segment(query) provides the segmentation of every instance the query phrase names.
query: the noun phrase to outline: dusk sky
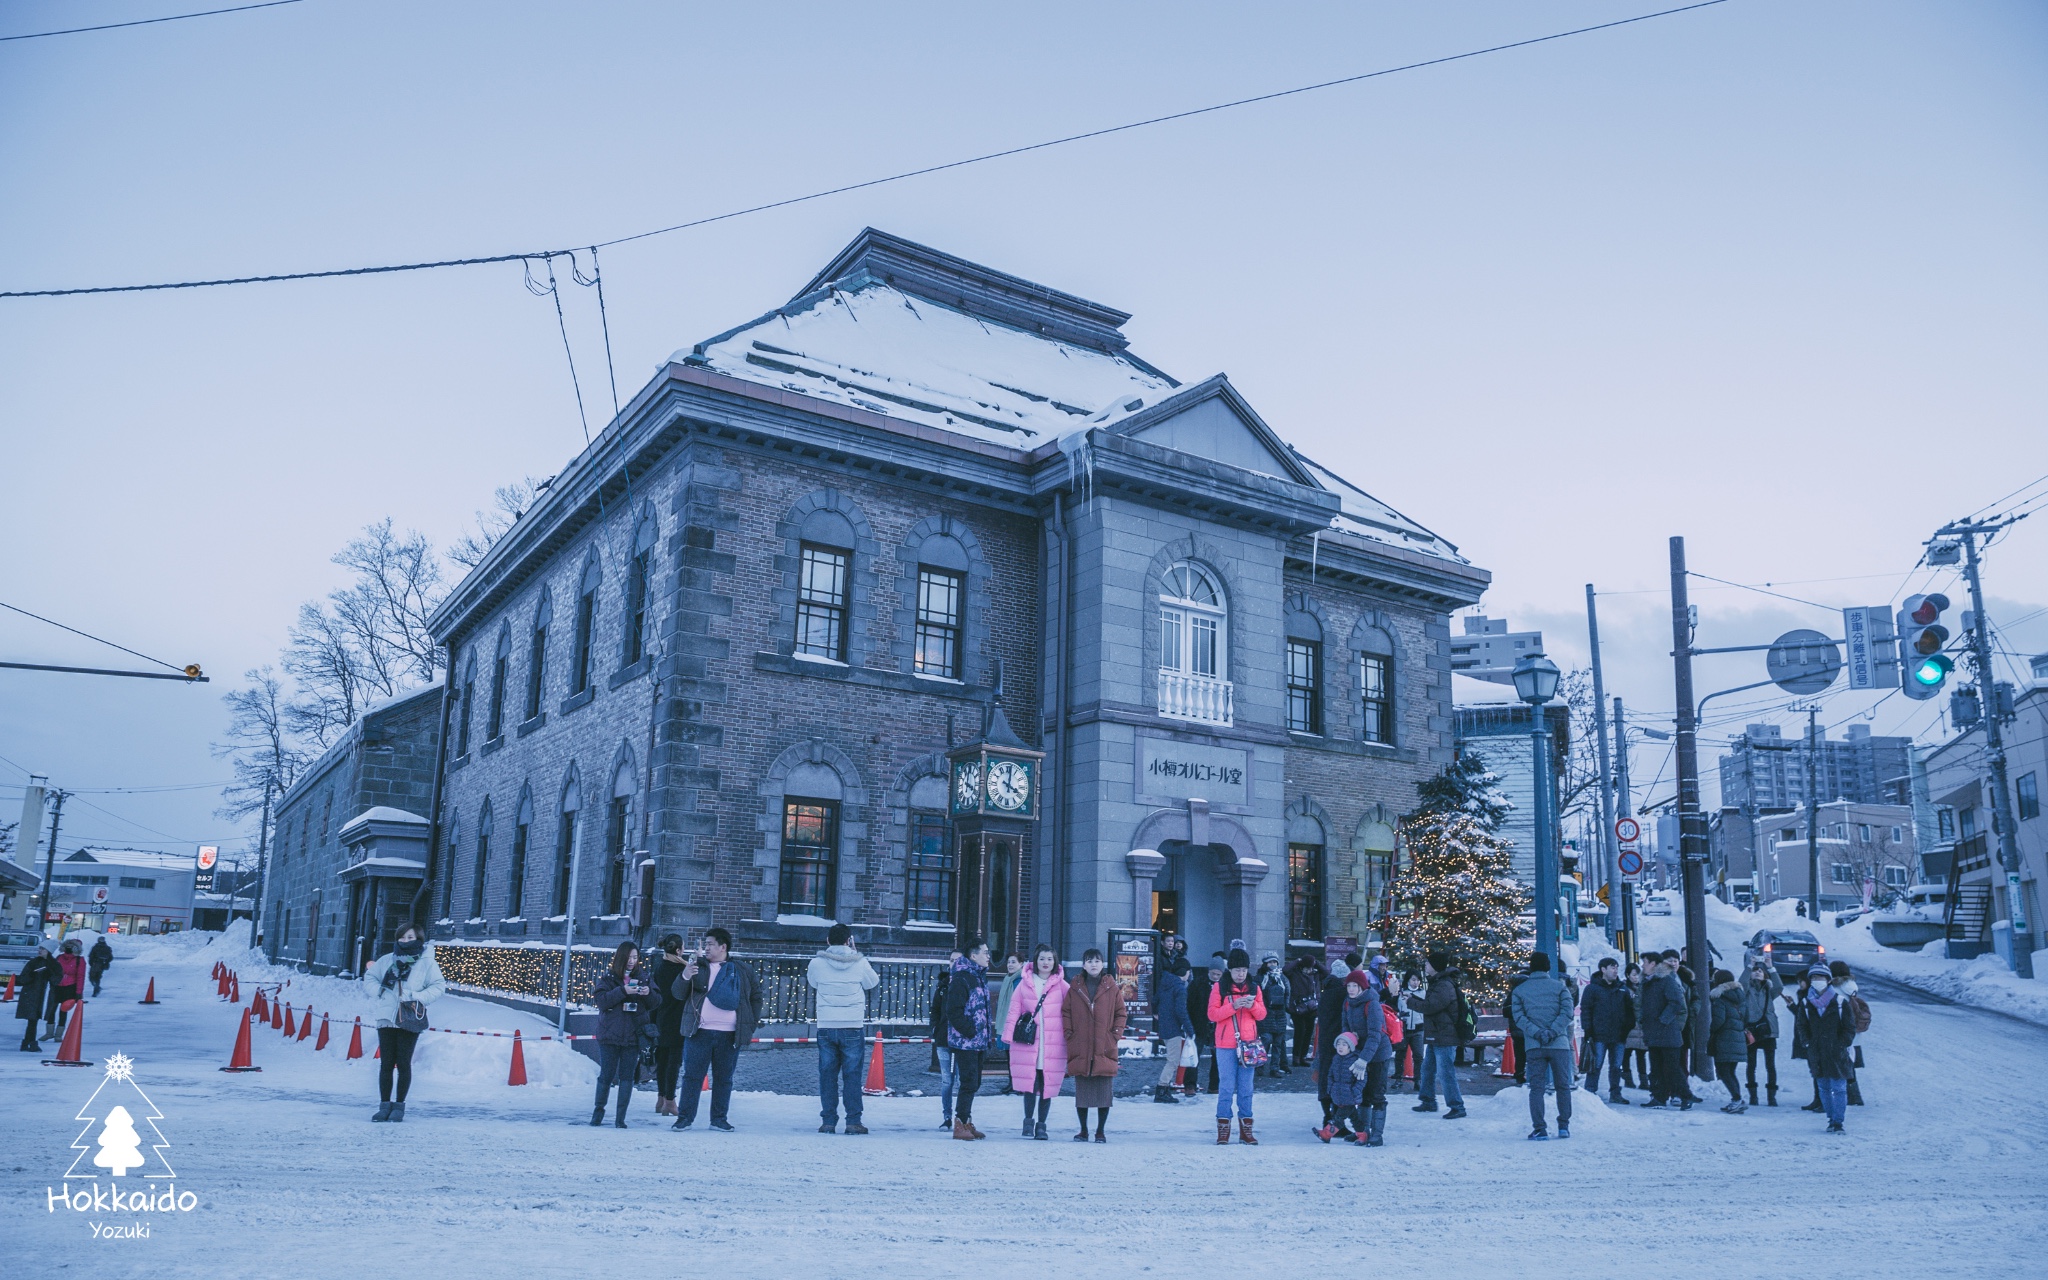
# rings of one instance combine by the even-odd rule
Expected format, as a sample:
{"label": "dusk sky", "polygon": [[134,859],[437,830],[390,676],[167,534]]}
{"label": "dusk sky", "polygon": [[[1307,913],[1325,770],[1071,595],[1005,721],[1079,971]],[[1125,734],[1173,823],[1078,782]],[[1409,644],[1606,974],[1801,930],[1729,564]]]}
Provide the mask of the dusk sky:
{"label": "dusk sky", "polygon": [[[1284,438],[1457,544],[1495,577],[1484,610],[1542,630],[1561,666],[1586,662],[1583,584],[1599,585],[1608,688],[1652,719],[1672,712],[1666,539],[1685,534],[1695,570],[1807,601],[1697,583],[1702,645],[1752,644],[1938,583],[1961,601],[1954,577],[1910,571],[1931,531],[2048,474],[2048,9],[2022,0],[1961,4],[1736,0],[1683,14],[1037,152],[617,246],[602,255],[612,360],[623,402],[669,354],[779,305],[868,224],[1130,312],[1133,350],[1185,382],[1223,371]],[[566,248],[1010,146],[1653,11],[1621,3],[735,6],[307,0],[267,10],[0,45],[0,290],[167,281]],[[254,834],[217,818],[222,695],[278,653],[297,608],[342,582],[329,556],[383,516],[447,544],[506,481],[557,473],[585,443],[553,308],[511,264],[336,280],[61,299],[0,299],[0,600],[211,675],[209,686],[0,671],[0,821],[13,818],[26,771],[80,791],[62,843],[175,849]],[[1990,614],[2015,656],[2048,651],[2048,507],[1995,544],[1986,562]],[[0,613],[0,659],[111,667],[134,659],[17,615]],[[15,1],[0,11],[0,35],[179,12],[171,3]],[[592,431],[610,415],[606,352],[592,290],[563,288]],[[1702,738],[1709,802],[1718,739],[1793,700],[1752,694],[1719,701]],[[1942,706],[1890,696],[1868,723],[1938,741]],[[1759,656],[1702,659],[1699,692],[1762,679]],[[1880,696],[1834,690],[1825,723],[1854,724]],[[1638,754],[1639,802],[1666,753]]]}

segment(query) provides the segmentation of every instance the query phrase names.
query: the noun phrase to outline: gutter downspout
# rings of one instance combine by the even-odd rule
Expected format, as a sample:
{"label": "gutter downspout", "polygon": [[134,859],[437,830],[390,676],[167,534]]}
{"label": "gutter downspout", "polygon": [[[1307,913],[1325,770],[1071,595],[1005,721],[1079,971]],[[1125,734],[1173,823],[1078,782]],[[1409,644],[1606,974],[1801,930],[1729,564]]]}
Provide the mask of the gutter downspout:
{"label": "gutter downspout", "polygon": [[1067,837],[1070,808],[1068,797],[1067,703],[1069,616],[1070,542],[1065,525],[1064,491],[1054,490],[1053,534],[1057,542],[1058,579],[1055,597],[1056,622],[1053,697],[1055,715],[1054,742],[1056,781],[1056,810],[1053,834],[1056,869],[1051,896],[1054,914],[1054,936],[1062,954],[1066,954],[1068,879],[1071,871]]}

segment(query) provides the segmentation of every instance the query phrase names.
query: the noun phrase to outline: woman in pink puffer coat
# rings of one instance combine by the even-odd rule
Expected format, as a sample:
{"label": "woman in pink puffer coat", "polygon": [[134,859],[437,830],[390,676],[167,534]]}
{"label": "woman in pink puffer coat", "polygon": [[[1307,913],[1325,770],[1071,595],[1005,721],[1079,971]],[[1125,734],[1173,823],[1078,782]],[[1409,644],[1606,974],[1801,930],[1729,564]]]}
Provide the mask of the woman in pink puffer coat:
{"label": "woman in pink puffer coat", "polygon": [[[1002,1038],[1009,1044],[1010,1082],[1025,1104],[1022,1137],[1048,1140],[1047,1121],[1052,1098],[1058,1095],[1067,1069],[1067,1044],[1062,1006],[1069,987],[1055,953],[1048,944],[1038,945],[1012,996]],[[1025,1020],[1031,1020],[1037,1028],[1033,1044],[1017,1043],[1016,1027]]]}

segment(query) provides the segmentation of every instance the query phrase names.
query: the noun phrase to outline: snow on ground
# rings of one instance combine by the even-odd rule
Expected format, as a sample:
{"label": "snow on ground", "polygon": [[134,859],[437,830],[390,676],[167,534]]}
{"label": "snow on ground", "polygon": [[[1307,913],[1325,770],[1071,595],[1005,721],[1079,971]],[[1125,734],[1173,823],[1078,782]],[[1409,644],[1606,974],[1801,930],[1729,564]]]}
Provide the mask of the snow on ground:
{"label": "snow on ground", "polygon": [[[1736,1116],[1610,1108],[1580,1091],[1571,1142],[1527,1143],[1524,1092],[1475,1100],[1465,1122],[1415,1114],[1397,1097],[1384,1150],[1322,1146],[1307,1133],[1315,1104],[1304,1094],[1260,1099],[1261,1147],[1214,1147],[1209,1107],[1118,1102],[1107,1146],[1069,1142],[1070,1100],[1054,1104],[1054,1142],[1020,1141],[1009,1099],[982,1097],[976,1113],[990,1140],[966,1145],[941,1134],[931,1098],[871,1100],[868,1137],[819,1136],[811,1099],[743,1092],[733,1102],[738,1133],[673,1132],[638,1094],[629,1131],[590,1127],[584,1087],[504,1087],[504,1042],[440,1036],[423,1051],[451,1055],[419,1073],[404,1125],[371,1125],[376,1065],[257,1033],[258,1074],[223,1075],[236,1013],[213,996],[206,968],[229,943],[197,936],[148,944],[120,939],[103,998],[87,1006],[86,1057],[125,1052],[158,1109],[178,1187],[198,1200],[191,1213],[118,1214],[49,1209],[101,1069],[46,1068],[26,1053],[0,1056],[11,1156],[0,1168],[0,1239],[12,1273],[169,1277],[351,1277],[372,1269],[516,1278],[542,1267],[736,1275],[930,1276],[998,1268],[1065,1276],[1314,1274],[1325,1269],[1545,1276],[2008,1275],[2048,1247],[2048,1198],[2037,1174],[2048,1146],[2048,1101],[2030,1085],[2048,1048],[2048,1033],[1964,1008],[1880,1003],[1865,1047],[1867,1108],[1852,1110],[1847,1138],[1824,1137],[1821,1120],[1796,1108],[1811,1090],[1799,1064],[1785,1062],[1788,1106]],[[509,1010],[452,997],[435,1006],[441,1024],[520,1025]],[[347,985],[295,977],[291,990],[342,1013]],[[94,1240],[90,1226],[149,1222],[148,1239]],[[1934,1062],[1944,1082],[1966,1077],[1982,1088],[1928,1087]],[[152,972],[163,1005],[135,1004]]]}

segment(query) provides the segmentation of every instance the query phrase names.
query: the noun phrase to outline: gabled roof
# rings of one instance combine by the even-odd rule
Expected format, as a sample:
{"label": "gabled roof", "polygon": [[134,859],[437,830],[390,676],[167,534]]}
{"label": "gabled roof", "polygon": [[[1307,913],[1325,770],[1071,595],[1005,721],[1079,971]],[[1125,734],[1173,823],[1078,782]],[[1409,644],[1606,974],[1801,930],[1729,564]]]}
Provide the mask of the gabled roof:
{"label": "gabled roof", "polygon": [[[1114,433],[1138,438],[1305,485],[1324,487],[1221,373],[1123,416],[1110,430]],[[1186,439],[1176,433],[1176,428],[1185,428]]]}

